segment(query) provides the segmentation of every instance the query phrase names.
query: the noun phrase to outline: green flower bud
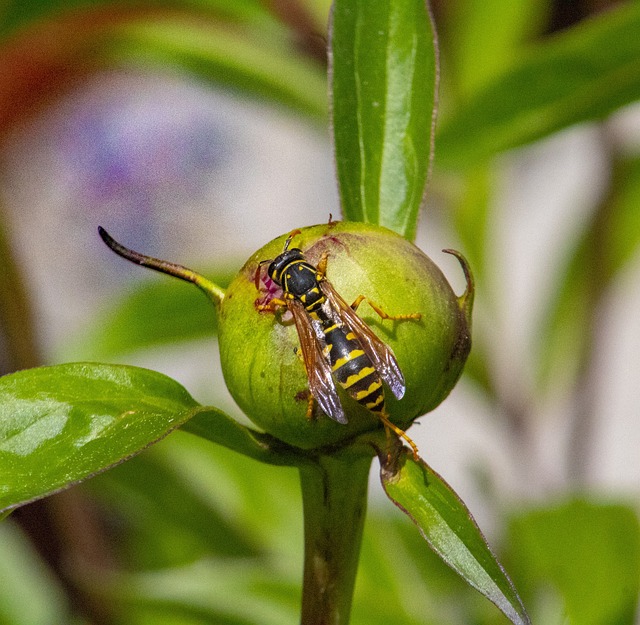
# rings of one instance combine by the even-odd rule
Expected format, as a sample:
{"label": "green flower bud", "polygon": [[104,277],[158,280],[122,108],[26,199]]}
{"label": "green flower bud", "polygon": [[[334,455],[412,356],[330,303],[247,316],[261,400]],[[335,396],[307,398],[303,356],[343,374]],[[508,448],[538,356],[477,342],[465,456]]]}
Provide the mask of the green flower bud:
{"label": "green flower bud", "polygon": [[[352,222],[335,222],[306,228],[294,237],[290,247],[300,248],[309,262],[316,266],[325,252],[328,256],[326,277],[349,305],[361,294],[390,315],[421,313],[421,319],[382,320],[365,300],[356,311],[381,340],[393,350],[406,382],[406,393],[398,401],[387,388],[385,392],[386,411],[393,423],[404,429],[416,418],[435,408],[449,393],[459,377],[470,348],[471,284],[464,295],[458,298],[437,266],[417,248],[400,236],[382,227]],[[274,297],[282,299],[282,291],[268,279],[263,263],[260,281],[255,279],[262,261],[273,259],[283,252],[285,235],[267,244],[250,258],[229,287],[220,307],[219,340],[222,369],[229,390],[240,407],[257,426],[286,443],[307,449],[339,444],[356,435],[383,426],[377,417],[350,397],[335,384],[349,424],[336,423],[317,408],[312,418],[307,418],[308,380],[299,351],[300,344],[295,324],[289,315],[260,310],[259,305]],[[471,277],[460,256],[468,281]]]}

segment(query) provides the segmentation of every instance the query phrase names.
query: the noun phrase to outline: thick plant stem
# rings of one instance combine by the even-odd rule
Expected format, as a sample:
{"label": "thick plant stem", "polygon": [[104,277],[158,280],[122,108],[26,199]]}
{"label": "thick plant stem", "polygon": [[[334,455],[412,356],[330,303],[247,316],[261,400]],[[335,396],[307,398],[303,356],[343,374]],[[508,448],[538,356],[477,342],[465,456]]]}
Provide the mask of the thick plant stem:
{"label": "thick plant stem", "polygon": [[321,456],[316,464],[303,466],[300,470],[303,500],[305,547],[301,625],[348,625],[367,502],[368,477],[371,457],[359,455],[341,456]]}

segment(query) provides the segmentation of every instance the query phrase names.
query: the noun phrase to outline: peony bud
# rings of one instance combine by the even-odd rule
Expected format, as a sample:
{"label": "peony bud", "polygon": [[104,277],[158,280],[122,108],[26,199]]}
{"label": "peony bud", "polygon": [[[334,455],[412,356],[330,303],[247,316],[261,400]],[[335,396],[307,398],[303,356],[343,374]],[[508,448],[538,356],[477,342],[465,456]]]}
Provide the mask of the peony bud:
{"label": "peony bud", "polygon": [[[461,298],[456,296],[440,270],[423,252],[400,236],[382,227],[352,222],[335,222],[302,229],[292,240],[291,247],[300,248],[309,262],[315,267],[325,252],[328,256],[326,278],[349,304],[362,294],[390,315],[420,313],[421,319],[382,320],[365,300],[358,309],[358,314],[394,353],[407,384],[403,399],[397,400],[388,388],[385,392],[386,410],[392,422],[404,429],[416,418],[435,408],[449,394],[459,377],[470,348],[470,320],[473,293],[470,274],[460,256],[470,286]],[[340,444],[357,435],[383,426],[377,417],[350,397],[335,384],[349,424],[338,424],[316,408],[312,417],[307,417],[308,384],[306,372],[299,351],[299,338],[291,315],[261,310],[260,305],[283,297],[282,291],[268,276],[263,261],[273,259],[283,252],[285,235],[267,244],[250,258],[229,287],[221,304],[219,323],[219,342],[223,374],[232,396],[250,419],[268,433],[292,445],[307,449]]]}

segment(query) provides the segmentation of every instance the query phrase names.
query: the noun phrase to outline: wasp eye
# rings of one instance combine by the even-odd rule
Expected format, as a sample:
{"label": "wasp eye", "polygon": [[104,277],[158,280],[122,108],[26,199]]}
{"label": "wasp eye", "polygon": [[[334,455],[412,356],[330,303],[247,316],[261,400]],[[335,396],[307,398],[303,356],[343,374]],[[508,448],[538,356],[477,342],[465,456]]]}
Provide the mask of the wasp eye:
{"label": "wasp eye", "polygon": [[281,273],[280,272],[279,267],[274,264],[276,263],[272,263],[269,267],[268,270],[268,274],[271,278],[273,280],[277,283],[280,284]]}

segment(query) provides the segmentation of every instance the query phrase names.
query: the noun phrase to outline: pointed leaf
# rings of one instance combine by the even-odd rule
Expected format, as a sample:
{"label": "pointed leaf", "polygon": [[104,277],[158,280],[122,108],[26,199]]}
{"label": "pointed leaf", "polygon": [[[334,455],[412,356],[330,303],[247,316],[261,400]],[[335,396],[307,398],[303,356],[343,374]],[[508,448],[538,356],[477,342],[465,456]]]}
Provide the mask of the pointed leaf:
{"label": "pointed leaf", "polygon": [[76,363],[26,370],[0,378],[0,510],[12,508],[63,489],[121,462],[159,439],[189,419],[198,405],[177,382],[159,373],[134,367],[88,363]]}
{"label": "pointed leaf", "polygon": [[516,625],[530,625],[530,620],[511,581],[487,544],[485,539],[465,505],[447,483],[423,461],[416,461],[407,450],[403,449],[396,466],[391,466],[384,458],[381,470],[381,480],[388,497],[414,521],[431,548],[453,569],[475,588],[491,601]]}
{"label": "pointed leaf", "polygon": [[254,431],[240,424],[216,408],[199,406],[181,385],[160,373],[137,367],[91,363],[73,363],[27,370],[0,378],[0,513],[28,502],[64,489],[122,462],[193,418],[193,423],[185,428],[207,439],[261,461],[279,465],[299,464],[305,462],[304,454],[279,442],[268,435]]}
{"label": "pointed leaf", "polygon": [[426,0],[335,0],[332,14],[330,56],[330,79],[336,163],[344,218],[381,224],[411,239],[414,235],[431,159],[437,76],[437,56],[434,30]]}

